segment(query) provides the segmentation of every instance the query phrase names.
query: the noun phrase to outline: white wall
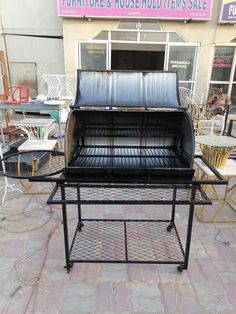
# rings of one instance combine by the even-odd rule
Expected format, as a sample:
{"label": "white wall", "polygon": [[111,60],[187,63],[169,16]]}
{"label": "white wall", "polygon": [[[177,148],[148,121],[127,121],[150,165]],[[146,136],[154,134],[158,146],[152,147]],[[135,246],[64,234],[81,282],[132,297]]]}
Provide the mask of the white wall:
{"label": "white wall", "polygon": [[[46,94],[47,90],[45,82],[42,77],[42,73],[53,74],[64,74],[64,60],[62,32],[62,19],[57,14],[57,0],[26,0],[22,1],[16,0],[0,0],[0,17],[2,26],[1,30],[0,39],[1,50],[5,50],[6,56],[11,74],[10,81],[13,85],[17,82],[27,84],[27,78],[32,81],[31,83],[33,95],[36,89],[38,94]],[[35,68],[36,72],[31,69]]]}
{"label": "white wall", "polygon": [[0,7],[2,23],[5,32],[18,33],[32,34],[49,35],[62,35],[62,19],[58,17],[57,6],[57,0],[22,0],[24,1],[16,0],[0,0]]}

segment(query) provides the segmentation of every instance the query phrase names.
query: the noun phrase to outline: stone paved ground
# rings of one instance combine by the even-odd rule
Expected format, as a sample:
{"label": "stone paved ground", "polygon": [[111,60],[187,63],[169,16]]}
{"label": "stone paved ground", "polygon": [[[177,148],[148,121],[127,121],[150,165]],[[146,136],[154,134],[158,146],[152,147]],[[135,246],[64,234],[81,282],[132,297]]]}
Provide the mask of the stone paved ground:
{"label": "stone paved ground", "polygon": [[[232,314],[236,313],[236,225],[232,223],[218,224],[203,224],[194,216],[193,232],[189,265],[188,270],[181,274],[177,272],[176,265],[76,264],[68,275],[64,269],[64,257],[63,234],[61,220],[61,211],[59,206],[44,206],[48,195],[26,195],[16,192],[9,192],[5,202],[0,209],[0,313],[18,314],[25,313],[69,314],[98,313],[104,314],[123,313],[135,313],[139,314],[152,313],[192,313],[196,314],[209,313]],[[114,217],[161,218],[170,212],[168,206],[156,208],[155,206],[85,206],[82,214],[87,217]],[[181,239],[185,233],[187,208],[182,207],[177,210],[176,218]],[[69,214],[70,226],[73,232],[76,220],[76,211],[72,205]],[[53,186],[36,183],[33,188],[38,191],[50,191]]]}

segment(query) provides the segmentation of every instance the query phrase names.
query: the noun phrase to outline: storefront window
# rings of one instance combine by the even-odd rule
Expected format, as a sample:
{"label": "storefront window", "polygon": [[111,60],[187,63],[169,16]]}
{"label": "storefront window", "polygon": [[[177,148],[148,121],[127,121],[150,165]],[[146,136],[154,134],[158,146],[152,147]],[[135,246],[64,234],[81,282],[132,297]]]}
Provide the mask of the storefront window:
{"label": "storefront window", "polygon": [[98,70],[96,71],[102,70],[106,70],[106,44],[100,43],[81,43],[81,69],[84,70]]}
{"label": "storefront window", "polygon": [[193,81],[194,67],[195,53],[196,47],[190,46],[171,46],[170,49],[169,57],[168,70],[172,71],[176,71],[178,72],[179,80],[182,81]]}
{"label": "storefront window", "polygon": [[229,85],[227,84],[210,84],[210,87],[208,97],[209,99],[216,91],[217,87],[221,87],[223,88],[223,92],[226,94],[227,94]]}
{"label": "storefront window", "polygon": [[234,47],[216,47],[212,66],[212,70],[211,81],[229,81],[233,58],[234,52]]}

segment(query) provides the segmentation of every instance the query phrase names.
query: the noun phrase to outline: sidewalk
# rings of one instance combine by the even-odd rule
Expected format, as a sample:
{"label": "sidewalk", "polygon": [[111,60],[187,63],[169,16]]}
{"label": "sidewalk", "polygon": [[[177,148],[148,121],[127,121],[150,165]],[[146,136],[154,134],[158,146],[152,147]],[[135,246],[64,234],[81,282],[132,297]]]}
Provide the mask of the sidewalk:
{"label": "sidewalk", "polygon": [[[141,314],[150,313],[206,313],[233,314],[236,310],[236,233],[235,224],[201,224],[195,215],[194,220],[189,265],[188,270],[181,273],[177,272],[176,265],[94,264],[76,264],[68,275],[64,268],[64,248],[60,206],[45,206],[48,195],[25,195],[18,192],[9,192],[5,201],[0,210],[0,246],[1,250],[0,263],[0,313],[20,314],[25,313],[69,314],[98,313],[137,313]],[[93,206],[82,207],[82,214],[88,217],[134,216],[138,218],[153,218],[161,215],[165,216],[168,211],[168,206],[163,207],[147,206]],[[185,233],[187,208],[182,207],[177,210],[177,222],[179,226],[180,235]],[[76,221],[76,211],[72,205],[69,211],[70,226],[73,231]],[[34,190],[43,191],[52,191],[52,186],[48,184],[34,183]]]}

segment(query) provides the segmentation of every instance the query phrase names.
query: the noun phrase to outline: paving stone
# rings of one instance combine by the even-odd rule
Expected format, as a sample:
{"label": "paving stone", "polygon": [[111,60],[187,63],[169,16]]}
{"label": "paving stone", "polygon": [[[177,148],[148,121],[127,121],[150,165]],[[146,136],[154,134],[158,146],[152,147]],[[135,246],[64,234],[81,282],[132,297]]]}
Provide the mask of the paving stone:
{"label": "paving stone", "polygon": [[83,283],[80,283],[76,284],[70,285],[68,292],[68,296],[76,295],[87,296],[93,296],[95,294],[96,290],[96,286],[94,285]]}
{"label": "paving stone", "polygon": [[161,283],[160,286],[162,294],[163,302],[166,313],[181,313],[182,311],[182,309],[177,292],[178,288],[177,290],[176,284],[172,282],[173,283],[167,282],[169,283]]}
{"label": "paving stone", "polygon": [[101,311],[102,310],[106,311],[107,310],[112,310],[113,307],[112,302],[113,296],[113,292],[114,288],[112,283],[110,282],[107,282],[103,283],[99,283],[96,288],[96,308]]}
{"label": "paving stone", "polygon": [[63,308],[61,312],[62,313],[68,314],[85,313],[95,313],[96,307],[95,299],[90,297],[87,297],[79,295],[72,295],[74,296],[67,297],[65,300]]}
{"label": "paving stone", "polygon": [[158,284],[154,283],[149,283],[151,284],[145,283],[129,283],[130,290],[132,298],[133,297],[139,297],[143,296],[148,297],[161,296],[161,292],[159,287]]}
{"label": "paving stone", "polygon": [[144,280],[143,269],[144,266],[140,264],[128,264],[127,267],[128,277],[129,281],[137,281],[139,282]]}
{"label": "paving stone", "polygon": [[123,282],[121,283],[117,283],[113,285],[113,300],[114,310],[121,313],[126,312],[130,312],[131,308],[130,299],[130,295],[127,282]]}
{"label": "paving stone", "polygon": [[222,284],[214,282],[209,282],[205,281],[200,283],[199,282],[193,283],[198,296],[199,303],[204,309],[209,310],[223,311],[224,310],[231,310],[233,309],[232,305],[227,298],[226,294],[222,285]]}
{"label": "paving stone", "polygon": [[137,313],[138,311],[142,313],[145,311],[147,313],[164,313],[164,307],[162,303],[162,301],[160,297],[148,297],[140,296],[138,297],[133,297],[132,300],[132,307],[133,309],[131,313]]}
{"label": "paving stone", "polygon": [[125,264],[105,264],[102,266],[101,275],[101,280],[104,281],[109,281],[107,280],[116,281],[128,281],[127,268]]}

